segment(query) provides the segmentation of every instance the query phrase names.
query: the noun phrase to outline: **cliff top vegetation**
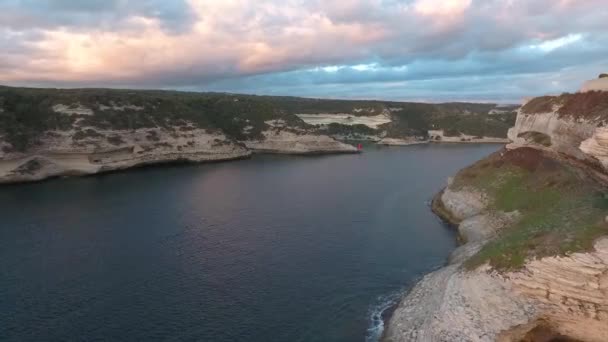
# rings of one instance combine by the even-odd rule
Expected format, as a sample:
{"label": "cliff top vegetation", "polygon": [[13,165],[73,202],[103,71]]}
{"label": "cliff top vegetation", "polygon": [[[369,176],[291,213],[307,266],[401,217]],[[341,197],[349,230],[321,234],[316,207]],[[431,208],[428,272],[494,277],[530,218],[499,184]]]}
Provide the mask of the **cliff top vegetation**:
{"label": "cliff top vegetation", "polygon": [[595,239],[608,233],[608,225],[604,219],[608,213],[608,192],[605,187],[594,181],[578,168],[546,156],[544,152],[530,148],[500,151],[459,172],[456,176],[452,185],[454,189],[472,188],[481,190],[489,196],[491,210],[506,212],[518,211],[521,215],[517,222],[500,232],[498,237],[487,244],[467,262],[466,266],[472,269],[488,261],[495,269],[515,269],[523,266],[526,259],[568,254],[574,252],[590,250]]}

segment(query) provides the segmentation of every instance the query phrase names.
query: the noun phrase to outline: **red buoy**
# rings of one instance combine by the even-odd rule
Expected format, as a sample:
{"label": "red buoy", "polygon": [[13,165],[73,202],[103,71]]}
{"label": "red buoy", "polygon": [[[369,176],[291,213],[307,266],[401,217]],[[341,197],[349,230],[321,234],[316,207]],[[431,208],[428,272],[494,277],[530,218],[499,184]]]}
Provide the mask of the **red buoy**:
{"label": "red buoy", "polygon": [[358,150],[361,151],[363,150],[363,147],[361,143],[359,143],[357,147]]}

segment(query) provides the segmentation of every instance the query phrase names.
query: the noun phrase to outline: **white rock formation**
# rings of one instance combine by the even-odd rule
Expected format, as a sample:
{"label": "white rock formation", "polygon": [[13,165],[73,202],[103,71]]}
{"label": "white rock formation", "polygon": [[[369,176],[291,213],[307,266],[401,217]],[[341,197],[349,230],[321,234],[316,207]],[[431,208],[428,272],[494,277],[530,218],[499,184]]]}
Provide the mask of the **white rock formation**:
{"label": "white rock formation", "polygon": [[[593,136],[595,130],[600,123],[600,120],[575,120],[571,118],[561,116],[557,113],[558,107],[554,111],[547,113],[542,113],[526,114],[520,111],[517,116],[516,123],[508,132],[508,137],[513,143],[506,147],[511,148],[526,146],[542,149],[548,149],[553,151],[570,155],[581,159],[586,158],[585,154],[579,148],[581,143]],[[545,148],[531,142],[520,136],[527,132],[537,132],[548,136],[551,140],[551,146]]]}
{"label": "white rock formation", "polygon": [[305,154],[328,153],[357,153],[357,148],[351,145],[340,142],[328,136],[305,133],[295,133],[287,130],[275,129],[263,131],[264,139],[244,142],[246,146],[256,152],[284,154]]}
{"label": "white rock formation", "polygon": [[376,143],[380,145],[393,146],[404,146],[429,143],[429,141],[427,140],[422,140],[414,138],[409,139],[387,138],[383,138]]}
{"label": "white rock formation", "polygon": [[520,272],[512,272],[506,275],[517,293],[538,303],[538,319],[547,321],[557,333],[582,341],[597,342],[607,341],[608,335],[608,237],[597,240],[594,246],[595,251],[588,253],[575,253],[566,257],[549,257],[529,261]]}
{"label": "white rock formation", "polygon": [[295,114],[301,119],[308,124],[315,125],[328,125],[332,123],[336,123],[344,125],[353,125],[360,124],[365,125],[376,130],[381,125],[392,122],[390,113],[384,113],[374,116],[356,116],[352,114],[332,114],[328,113],[326,114]]}
{"label": "white rock formation", "polygon": [[428,133],[430,138],[430,142],[443,143],[508,143],[511,141],[507,138],[487,137],[476,137],[471,135],[461,134],[457,136],[446,136],[443,130],[429,130]]}
{"label": "white rock formation", "polygon": [[445,209],[449,211],[453,218],[458,221],[462,221],[480,214],[486,207],[488,202],[484,193],[470,189],[466,189],[454,190],[448,185],[441,195],[441,201]]}
{"label": "white rock formation", "polygon": [[197,162],[235,159],[250,156],[250,151],[226,138],[223,134],[210,133],[202,129],[194,129],[188,126],[183,132],[177,127],[173,132],[158,128],[150,129],[140,129],[132,131],[94,130],[86,137],[75,140],[75,130],[47,132],[42,138],[40,145],[23,153],[5,153],[0,162],[0,183],[22,182],[40,180],[54,176],[83,175],[128,168],[140,165],[177,161],[188,161]]}
{"label": "white rock formation", "polygon": [[461,264],[474,254],[501,229],[518,219],[518,214],[489,212],[475,204],[473,209],[467,210],[449,205],[467,198],[478,199],[479,193],[466,194],[465,190],[455,191],[446,191],[441,198],[445,207],[458,209],[451,215],[463,217],[458,230],[467,243],[454,251],[447,266],[424,277],[403,299],[391,317],[383,341],[388,342],[427,342],[468,341],[491,342],[495,341],[519,342],[540,322],[551,327],[552,332],[584,341],[595,342],[605,341],[608,334],[608,238],[599,239],[595,244],[595,251],[588,253],[575,253],[567,257],[550,257],[528,261],[522,269],[516,272],[498,273],[487,265],[468,271]]}
{"label": "white rock formation", "polygon": [[[444,207],[451,211],[452,216],[460,218],[459,232],[467,243],[452,253],[449,265],[424,277],[404,298],[395,311],[389,323],[384,339],[388,342],[479,341],[495,342],[501,332],[515,326],[527,323],[537,315],[537,308],[532,300],[517,293],[508,279],[497,273],[492,271],[486,266],[470,272],[463,270],[462,263],[478,251],[484,243],[503,227],[517,219],[517,214],[491,213],[486,212],[485,196],[476,191],[472,192],[465,190],[454,191],[447,188],[440,198]],[[465,208],[467,199],[474,203],[471,208]]]}
{"label": "white rock formation", "polygon": [[59,113],[71,115],[85,115],[90,116],[94,114],[93,110],[82,105],[78,103],[70,105],[58,104],[54,105],[52,108],[54,112]]}
{"label": "white rock formation", "polygon": [[[504,227],[518,219],[518,213],[507,214],[492,211],[484,194],[470,189],[454,189],[450,183],[440,197],[438,207],[459,224],[458,230],[465,244],[452,253],[447,266],[428,275],[414,287],[398,306],[389,323],[384,340],[410,342],[484,341],[521,342],[537,326],[549,327],[552,337],[564,337],[589,342],[608,342],[608,236],[595,241],[593,251],[562,256],[527,260],[521,270],[501,273],[492,270],[487,264],[470,271],[461,265]],[[515,126],[509,130],[509,137],[513,142],[508,148],[530,147],[550,151],[560,160],[565,155],[579,159],[570,162],[585,169],[590,157],[597,159],[608,169],[608,128],[604,128],[604,118],[577,113],[576,118],[558,114],[561,104],[557,103],[550,112],[526,114],[520,109]],[[551,143],[548,147],[525,137],[548,136]],[[582,101],[588,100],[584,96],[569,100]],[[592,82],[594,87],[608,79]],[[586,90],[601,90],[585,86]],[[576,109],[578,103],[570,103]]]}
{"label": "white rock formation", "polygon": [[600,161],[604,167],[608,169],[608,128],[604,127],[599,127],[595,129],[594,134],[588,139],[583,141],[580,145],[580,150],[586,154],[594,157]]}

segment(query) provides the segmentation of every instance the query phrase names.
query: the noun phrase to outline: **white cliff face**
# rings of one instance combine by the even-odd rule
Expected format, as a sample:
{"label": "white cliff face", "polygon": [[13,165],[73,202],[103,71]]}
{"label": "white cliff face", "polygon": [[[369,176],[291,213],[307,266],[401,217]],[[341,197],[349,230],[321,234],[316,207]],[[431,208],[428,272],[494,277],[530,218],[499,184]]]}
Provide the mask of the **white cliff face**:
{"label": "white cliff face", "polygon": [[79,138],[74,131],[58,131],[48,132],[41,138],[40,145],[23,153],[5,153],[0,160],[0,183],[32,181],[58,176],[94,174],[101,172],[128,168],[140,165],[177,161],[190,161],[195,162],[225,160],[247,157],[250,151],[226,138],[223,134],[206,132],[205,130],[184,126],[171,131],[159,128],[131,130],[92,130]]}
{"label": "white cliff face", "polygon": [[608,334],[608,238],[602,238],[596,241],[593,252],[587,253],[575,253],[566,257],[549,257],[529,261],[521,271],[507,274],[509,281],[517,293],[538,303],[537,319],[541,319],[549,323],[556,332],[575,339],[592,342],[606,341]]}
{"label": "white cliff face", "polygon": [[332,123],[336,123],[344,125],[365,125],[371,128],[375,129],[384,124],[392,122],[390,112],[386,112],[381,114],[373,116],[357,116],[350,114],[295,114],[301,119],[308,124],[315,125],[328,125]]}
{"label": "white cliff face", "polygon": [[598,127],[590,138],[582,142],[579,147],[582,152],[588,155],[597,158],[604,167],[608,169],[608,128],[604,127]]}
{"label": "white cliff face", "polygon": [[503,277],[487,270],[479,270],[472,272],[460,272],[458,264],[453,264],[426,276],[405,298],[394,313],[385,336],[385,341],[422,342],[464,341],[495,342],[502,331],[526,323],[536,315],[536,308],[531,300],[517,295],[511,283]]}
{"label": "white cliff face", "polygon": [[[593,157],[602,160],[606,155],[606,137],[608,133],[603,127],[607,121],[605,105],[608,94],[608,78],[602,78],[586,82],[580,93],[564,95],[557,97],[547,97],[535,99],[528,99],[518,112],[516,123],[508,132],[508,136],[512,143],[506,147],[513,149],[518,147],[527,146],[568,155],[584,160]],[[533,101],[538,101],[530,108],[526,108]],[[589,91],[599,91],[594,93],[584,94]],[[535,109],[536,105],[544,103],[544,104]]]}
{"label": "white cliff face", "polygon": [[486,207],[488,202],[486,196],[481,192],[470,189],[453,190],[448,186],[442,193],[441,198],[444,208],[449,211],[454,219],[458,221],[462,221],[468,218],[471,218],[481,213]]}
{"label": "white cliff face", "polygon": [[264,139],[244,142],[246,146],[256,152],[287,154],[303,154],[326,153],[356,153],[357,149],[354,146],[342,143],[328,136],[305,133],[296,133],[285,130],[274,129],[263,132]]}
{"label": "white cliff face", "polygon": [[540,324],[550,327],[553,333],[584,341],[595,342],[605,341],[608,334],[608,238],[601,238],[595,242],[595,250],[589,253],[575,253],[566,257],[549,257],[528,261],[521,270],[502,273],[494,271],[487,264],[470,271],[463,267],[463,262],[473,255],[500,230],[515,222],[519,217],[518,213],[499,213],[474,203],[472,209],[467,210],[448,204],[461,202],[464,198],[480,199],[479,192],[444,191],[441,200],[445,208],[455,208],[451,216],[463,218],[458,229],[466,243],[454,251],[447,266],[424,277],[401,301],[390,320],[383,341],[398,342],[470,341],[489,342],[520,342],[533,329]]}
{"label": "white cliff face", "polygon": [[[451,220],[459,223],[458,230],[465,244],[452,253],[447,266],[426,276],[402,300],[392,317],[385,335],[385,341],[489,341],[516,342],[532,340],[530,334],[540,327],[546,328],[551,336],[541,341],[548,341],[555,337],[566,337],[583,341],[597,342],[606,341],[608,337],[608,237],[597,238],[591,251],[526,260],[522,268],[516,271],[494,271],[487,263],[470,271],[463,264],[505,228],[515,223],[521,215],[517,212],[507,213],[497,212],[487,205],[489,199],[476,189],[462,188],[456,189],[450,184],[436,200],[441,202],[435,207]],[[608,128],[604,127],[607,93],[574,94],[557,97],[536,99],[533,107],[537,112],[526,113],[525,106],[519,111],[515,125],[508,134],[513,143],[506,147],[512,149],[527,147],[553,152],[556,160],[564,160],[563,155],[579,159],[565,158],[582,169],[598,159],[608,171]]]}
{"label": "white cliff face", "polygon": [[392,146],[404,146],[429,143],[429,141],[428,140],[420,139],[413,137],[409,139],[389,138],[385,137],[377,142],[377,144],[381,145]]}
{"label": "white cliff face", "polygon": [[[384,338],[386,342],[475,341],[493,342],[497,340],[501,332],[528,322],[539,314],[534,300],[518,294],[513,285],[505,276],[491,270],[487,266],[468,272],[463,269],[462,263],[473,255],[501,229],[517,219],[517,213],[493,213],[487,211],[484,195],[476,191],[446,189],[440,199],[444,207],[451,212],[452,216],[462,220],[459,226],[459,233],[467,243],[454,251],[447,266],[424,277],[404,298],[393,314]],[[471,199],[473,203],[472,208],[465,210],[466,201],[461,205],[455,205],[467,199]]]}
{"label": "white cliff face", "polygon": [[[169,128],[146,128],[131,130],[108,130],[80,125],[78,121],[73,129],[65,131],[48,131],[40,135],[39,143],[23,152],[18,152],[0,135],[0,183],[9,183],[35,181],[58,176],[84,175],[129,168],[141,165],[179,161],[200,162],[238,159],[250,156],[253,152],[295,154],[326,153],[357,153],[355,146],[342,143],[328,136],[287,130],[277,127],[263,133],[266,139],[253,141],[237,142],[227,137],[220,132],[197,128],[191,123]],[[81,114],[88,109],[76,104],[68,106],[56,106],[55,110],[77,111]],[[115,107],[116,111],[124,107]]]}
{"label": "white cliff face", "polygon": [[478,137],[470,135],[462,134],[455,136],[446,136],[443,130],[429,130],[428,133],[430,138],[430,142],[447,143],[508,143],[511,141],[505,138],[489,137]]}
{"label": "white cliff face", "polygon": [[[542,149],[548,149],[553,151],[570,155],[582,159],[586,158],[586,155],[579,149],[579,145],[585,140],[590,138],[594,133],[596,128],[600,122],[599,120],[577,120],[566,117],[562,117],[556,112],[528,114],[522,113],[521,109],[517,116],[515,126],[508,131],[508,136],[512,143],[507,147],[514,148],[525,146],[529,146]],[[526,133],[542,134],[550,138],[550,144],[546,146],[525,138]]]}

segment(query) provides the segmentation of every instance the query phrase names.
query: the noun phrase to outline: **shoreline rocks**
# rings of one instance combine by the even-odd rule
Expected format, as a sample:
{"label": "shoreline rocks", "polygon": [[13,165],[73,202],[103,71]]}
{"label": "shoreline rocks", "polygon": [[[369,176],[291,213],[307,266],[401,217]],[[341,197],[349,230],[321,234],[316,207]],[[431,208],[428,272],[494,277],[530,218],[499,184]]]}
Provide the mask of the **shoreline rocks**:
{"label": "shoreline rocks", "polygon": [[237,142],[220,133],[208,132],[202,129],[176,127],[172,130],[162,129],[142,129],[129,131],[111,130],[92,130],[85,138],[75,139],[74,131],[56,131],[44,136],[38,147],[23,153],[16,152],[0,154],[0,184],[40,181],[48,178],[91,175],[149,165],[185,162],[196,163],[225,161],[248,158],[254,153],[271,153],[300,155],[346,153],[359,153],[356,147],[338,141],[328,136],[282,131],[265,132],[265,140]]}
{"label": "shoreline rocks", "polygon": [[[390,319],[383,338],[383,342],[438,341],[500,341],[505,342],[562,340],[596,342],[605,341],[608,333],[608,234],[594,236],[588,248],[581,248],[569,253],[556,251],[552,254],[536,257],[529,250],[518,251],[523,257],[521,266],[497,270],[487,262],[481,264],[467,263],[487,243],[503,236],[500,232],[524,220],[519,212],[501,213],[491,204],[494,200],[480,190],[488,184],[462,180],[488,170],[514,170],[509,158],[520,155],[517,166],[533,170],[541,164],[550,169],[559,165],[566,165],[583,179],[596,181],[598,192],[606,188],[608,158],[607,131],[603,126],[608,114],[603,106],[608,93],[590,92],[532,99],[520,109],[514,127],[510,129],[508,135],[512,142],[505,151],[481,161],[459,174],[458,185],[449,180],[447,187],[434,198],[431,208],[438,216],[457,227],[462,245],[452,253],[446,266],[425,276],[402,300]],[[538,174],[538,185],[552,186],[542,182],[543,174]],[[520,248],[535,248],[534,240]],[[546,235],[545,238],[566,239],[557,235]],[[525,186],[514,191],[526,191]]]}
{"label": "shoreline rocks", "polygon": [[458,226],[459,235],[465,243],[453,251],[446,266],[425,276],[401,301],[390,319],[383,337],[382,342],[441,341],[490,341],[516,342],[529,338],[541,327],[545,330],[544,334],[553,338],[560,337],[592,342],[602,342],[608,334],[608,237],[599,238],[595,243],[593,251],[529,260],[522,269],[505,272],[496,271],[486,264],[474,269],[468,269],[463,263],[476,253],[502,229],[518,221],[520,214],[495,212],[488,208],[475,205],[468,211],[451,212],[443,201],[456,201],[468,197],[479,199],[479,193],[464,190],[456,191],[444,191],[436,196],[434,208],[444,208],[437,214]]}
{"label": "shoreline rocks", "polygon": [[[463,271],[463,263],[480,249],[494,234],[517,218],[517,213],[487,213],[486,201],[480,200],[485,196],[479,192],[466,190],[454,191],[448,187],[434,198],[434,208],[443,208],[439,215],[453,224],[458,224],[459,235],[465,243],[453,251],[446,266],[425,276],[402,300],[394,312],[383,338],[383,342],[428,341],[495,341],[500,332],[513,326],[526,323],[535,315],[536,309],[528,299],[517,296],[514,292],[512,284],[497,272],[493,272],[487,267],[470,272]],[[464,198],[475,199],[476,204],[469,209],[448,204],[460,201]],[[454,213],[448,208],[456,208]]]}

